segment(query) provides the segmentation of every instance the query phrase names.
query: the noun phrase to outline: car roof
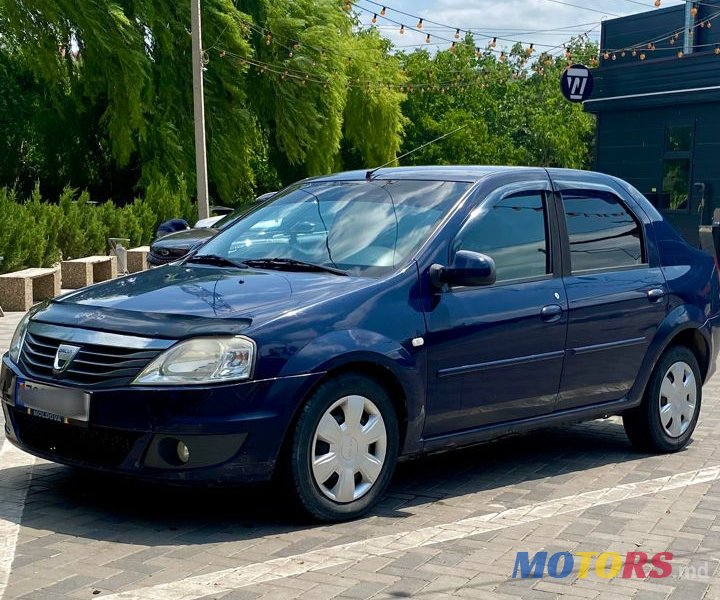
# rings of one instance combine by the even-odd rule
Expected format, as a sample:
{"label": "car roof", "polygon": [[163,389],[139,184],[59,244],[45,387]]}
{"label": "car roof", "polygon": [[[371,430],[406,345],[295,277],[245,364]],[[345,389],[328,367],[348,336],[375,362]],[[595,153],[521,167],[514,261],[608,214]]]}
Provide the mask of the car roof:
{"label": "car roof", "polygon": [[[491,166],[470,165],[466,166],[455,165],[457,166],[422,166],[381,168],[373,170],[359,170],[349,171],[311,178],[305,181],[321,182],[365,180],[369,178],[373,180],[403,179],[410,180],[439,180],[474,183],[491,175],[515,172],[524,172],[530,175],[539,176],[537,175],[547,176],[547,169],[535,167]],[[565,169],[553,169],[554,173],[565,171]],[[595,173],[583,172],[589,175]],[[576,171],[566,170],[571,173]]]}

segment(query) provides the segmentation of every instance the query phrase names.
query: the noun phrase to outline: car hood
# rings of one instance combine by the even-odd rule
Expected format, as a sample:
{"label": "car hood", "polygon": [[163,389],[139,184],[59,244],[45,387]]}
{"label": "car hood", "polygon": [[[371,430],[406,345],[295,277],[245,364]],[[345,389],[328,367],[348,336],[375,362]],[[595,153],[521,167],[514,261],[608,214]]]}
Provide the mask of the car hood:
{"label": "car hood", "polygon": [[360,277],[347,277],[324,273],[286,272],[252,269],[239,269],[200,265],[169,265],[164,267],[102,283],[58,298],[35,316],[35,320],[57,324],[173,338],[214,330],[220,333],[236,332],[273,319],[289,311],[335,297],[350,291],[372,285],[377,280]]}
{"label": "car hood", "polygon": [[199,243],[208,239],[217,233],[216,229],[207,228],[202,229],[195,229],[185,230],[167,235],[160,238],[152,243],[153,250],[166,248],[181,249],[188,249],[192,248]]}

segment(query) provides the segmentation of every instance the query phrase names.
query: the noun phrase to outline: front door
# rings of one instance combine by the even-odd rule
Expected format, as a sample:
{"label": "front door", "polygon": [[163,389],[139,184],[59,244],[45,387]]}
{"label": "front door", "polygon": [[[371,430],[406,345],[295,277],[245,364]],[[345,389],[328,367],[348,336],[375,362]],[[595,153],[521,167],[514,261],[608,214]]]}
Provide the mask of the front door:
{"label": "front door", "polygon": [[569,304],[567,351],[557,409],[569,409],[621,399],[627,394],[634,382],[649,345],[666,314],[667,294],[664,276],[659,266],[649,264],[644,229],[651,227],[640,210],[633,212],[630,198],[623,199],[620,191],[597,185],[593,190],[580,181],[555,182],[562,196],[562,205],[569,243],[569,271],[564,281]]}
{"label": "front door", "polygon": [[548,181],[538,181],[521,189],[501,190],[479,204],[461,227],[451,247],[449,261],[458,250],[470,250],[489,255],[496,262],[497,282],[489,287],[454,287],[437,293],[432,308],[427,312],[428,392],[425,438],[552,412],[556,399],[562,370],[567,322],[567,307],[558,266],[556,244],[552,242],[555,232],[551,227],[554,217]]}

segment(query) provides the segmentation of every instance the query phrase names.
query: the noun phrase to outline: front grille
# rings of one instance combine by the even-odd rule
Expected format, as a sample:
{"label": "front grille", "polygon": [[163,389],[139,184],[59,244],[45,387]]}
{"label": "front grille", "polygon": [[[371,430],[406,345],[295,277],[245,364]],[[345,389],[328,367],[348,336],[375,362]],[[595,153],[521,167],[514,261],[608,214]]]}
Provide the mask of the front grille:
{"label": "front grille", "polygon": [[113,467],[122,463],[141,434],[102,428],[86,428],[58,423],[29,415],[13,409],[13,415],[19,440],[28,446],[41,452],[72,460],[100,466]]}
{"label": "front grille", "polygon": [[160,354],[160,350],[148,349],[136,349],[81,343],[76,343],[81,349],[66,371],[57,378],[53,376],[53,364],[58,348],[63,341],[28,332],[23,345],[20,362],[25,374],[30,377],[60,382],[89,389],[112,387],[127,385],[154,359]]}
{"label": "front grille", "polygon": [[151,250],[148,257],[157,263],[163,263],[161,264],[172,262],[187,255],[191,250],[187,248],[170,248],[163,251],[169,254],[160,254],[156,251]]}

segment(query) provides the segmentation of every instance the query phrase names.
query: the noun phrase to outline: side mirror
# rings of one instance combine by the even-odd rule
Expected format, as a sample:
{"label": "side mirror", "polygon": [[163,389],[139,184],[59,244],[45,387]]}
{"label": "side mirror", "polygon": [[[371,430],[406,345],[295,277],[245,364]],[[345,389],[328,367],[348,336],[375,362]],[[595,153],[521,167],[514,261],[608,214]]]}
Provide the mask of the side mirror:
{"label": "side mirror", "polygon": [[475,252],[462,250],[457,252],[451,266],[447,267],[437,264],[431,266],[429,272],[430,277],[434,286],[439,289],[446,285],[475,287],[493,285],[496,280],[496,268],[493,259],[486,255]]}

